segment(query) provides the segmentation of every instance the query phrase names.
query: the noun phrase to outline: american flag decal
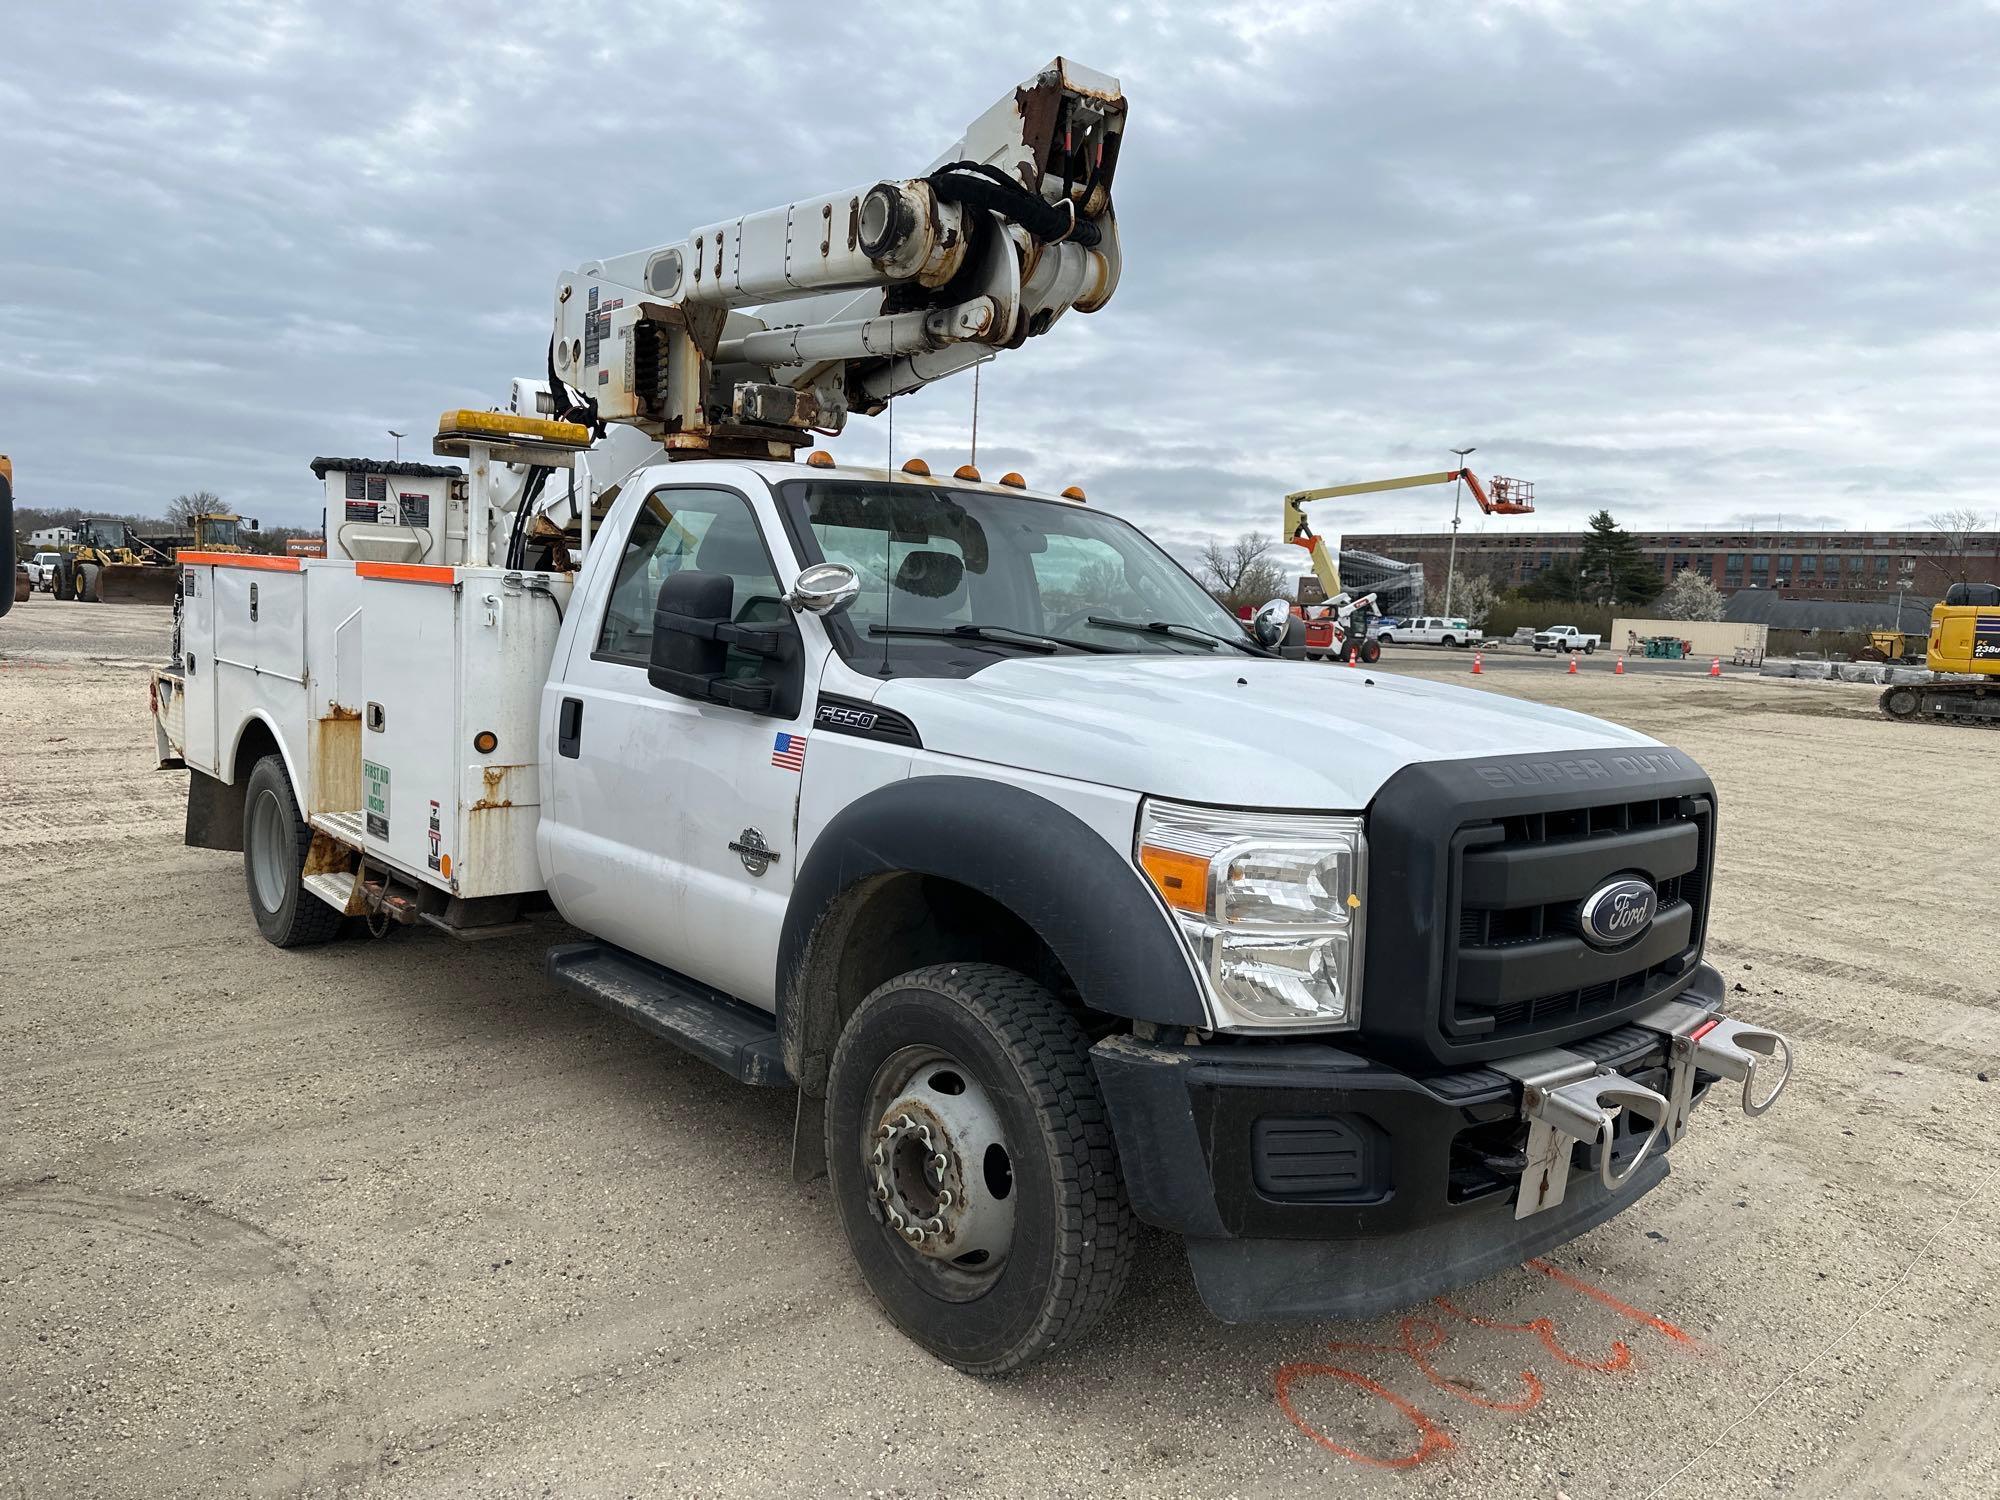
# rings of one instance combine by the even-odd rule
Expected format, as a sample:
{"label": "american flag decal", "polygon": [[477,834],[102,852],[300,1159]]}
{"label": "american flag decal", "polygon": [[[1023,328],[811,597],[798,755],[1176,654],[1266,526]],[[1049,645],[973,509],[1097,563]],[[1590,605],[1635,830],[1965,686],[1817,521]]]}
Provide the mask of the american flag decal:
{"label": "american flag decal", "polygon": [[802,772],[807,736],[780,732],[775,735],[771,765],[795,772]]}

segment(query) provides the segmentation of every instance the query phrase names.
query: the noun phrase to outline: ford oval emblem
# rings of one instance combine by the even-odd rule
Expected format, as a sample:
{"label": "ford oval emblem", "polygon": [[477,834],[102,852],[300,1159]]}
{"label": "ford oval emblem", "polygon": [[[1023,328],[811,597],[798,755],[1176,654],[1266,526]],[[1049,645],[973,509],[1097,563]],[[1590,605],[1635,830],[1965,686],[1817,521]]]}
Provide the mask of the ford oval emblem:
{"label": "ford oval emblem", "polygon": [[1657,909],[1657,895],[1650,881],[1633,877],[1621,877],[1608,882],[1596,890],[1583,902],[1580,913],[1581,934],[1588,943],[1602,950],[1620,947],[1639,937],[1650,927]]}

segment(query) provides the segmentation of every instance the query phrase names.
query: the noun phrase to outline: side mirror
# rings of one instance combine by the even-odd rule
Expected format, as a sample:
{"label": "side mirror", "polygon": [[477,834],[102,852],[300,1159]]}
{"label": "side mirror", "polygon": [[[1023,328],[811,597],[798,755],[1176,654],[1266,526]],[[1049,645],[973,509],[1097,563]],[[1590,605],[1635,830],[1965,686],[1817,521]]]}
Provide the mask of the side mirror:
{"label": "side mirror", "polygon": [[1278,649],[1285,641],[1293,612],[1293,606],[1284,598],[1274,598],[1255,610],[1250,622],[1252,634],[1259,644],[1269,649]]}
{"label": "side mirror", "polygon": [[[659,691],[761,714],[797,712],[800,684],[798,632],[790,620],[775,624],[739,624],[732,621],[734,581],[728,574],[686,570],[667,577],[657,594],[648,667],[649,683]],[[733,677],[726,674],[730,647],[774,660],[773,676]]]}
{"label": "side mirror", "polygon": [[848,607],[859,594],[860,581],[853,569],[844,563],[822,562],[807,567],[799,573],[792,588],[784,597],[784,602],[792,609],[823,616],[834,614]]}

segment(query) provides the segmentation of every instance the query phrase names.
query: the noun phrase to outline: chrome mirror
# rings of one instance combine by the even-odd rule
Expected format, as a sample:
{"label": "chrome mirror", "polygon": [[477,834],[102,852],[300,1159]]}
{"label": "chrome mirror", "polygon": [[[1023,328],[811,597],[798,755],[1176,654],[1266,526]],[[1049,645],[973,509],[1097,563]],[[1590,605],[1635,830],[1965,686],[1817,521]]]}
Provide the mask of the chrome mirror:
{"label": "chrome mirror", "polygon": [[1271,649],[1278,649],[1285,641],[1294,606],[1284,598],[1274,598],[1258,608],[1252,616],[1251,625],[1252,634],[1259,644]]}
{"label": "chrome mirror", "polygon": [[785,597],[785,603],[794,609],[825,616],[845,608],[853,602],[860,590],[860,580],[852,568],[843,563],[822,562],[805,567],[797,576],[794,584]]}

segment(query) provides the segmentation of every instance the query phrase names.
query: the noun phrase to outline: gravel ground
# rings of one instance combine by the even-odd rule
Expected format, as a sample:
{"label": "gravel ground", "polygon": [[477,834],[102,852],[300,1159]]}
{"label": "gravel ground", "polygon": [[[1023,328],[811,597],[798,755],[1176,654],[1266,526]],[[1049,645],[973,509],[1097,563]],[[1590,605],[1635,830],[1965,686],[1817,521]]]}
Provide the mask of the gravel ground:
{"label": "gravel ground", "polygon": [[[1614,716],[1693,752],[1721,787],[1723,840],[1712,955],[1735,985],[1737,1013],[1784,1027],[1801,1043],[1801,1077],[1762,1122],[1708,1104],[1658,1192],[1540,1268],[1508,1272],[1404,1321],[1228,1329],[1202,1312],[1174,1241],[1150,1240],[1126,1297],[1095,1341],[1014,1381],[982,1385],[927,1361],[886,1326],[848,1262],[824,1185],[788,1181],[789,1109],[552,990],[538,969],[548,934],[469,949],[427,932],[285,955],[256,938],[235,857],[180,846],[184,774],[153,771],[143,666],[164,654],[165,611],[32,600],[0,623],[0,1077],[0,1496],[979,1495],[1988,1496],[1997,1492],[1996,1201],[1986,1188],[2000,1046],[2000,932],[1990,897],[2000,734],[1878,719],[1866,688],[1728,678],[1490,673],[1481,686]],[[1463,655],[1397,666],[1472,683]]]}

